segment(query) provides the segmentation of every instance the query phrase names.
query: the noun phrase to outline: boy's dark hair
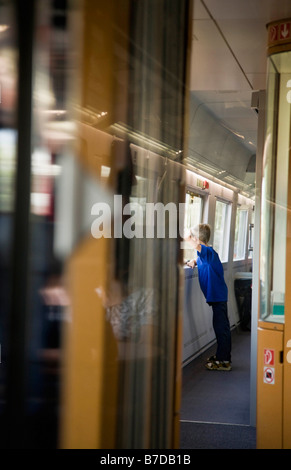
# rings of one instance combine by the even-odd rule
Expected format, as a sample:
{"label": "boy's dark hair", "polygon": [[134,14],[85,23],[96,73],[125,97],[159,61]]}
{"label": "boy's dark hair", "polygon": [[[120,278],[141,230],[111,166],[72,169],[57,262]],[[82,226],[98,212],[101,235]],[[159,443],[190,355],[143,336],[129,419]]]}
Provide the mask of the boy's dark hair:
{"label": "boy's dark hair", "polygon": [[211,233],[211,229],[209,224],[202,224],[204,223],[196,225],[194,228],[191,229],[191,234],[196,237],[204,243],[207,244],[210,238]]}

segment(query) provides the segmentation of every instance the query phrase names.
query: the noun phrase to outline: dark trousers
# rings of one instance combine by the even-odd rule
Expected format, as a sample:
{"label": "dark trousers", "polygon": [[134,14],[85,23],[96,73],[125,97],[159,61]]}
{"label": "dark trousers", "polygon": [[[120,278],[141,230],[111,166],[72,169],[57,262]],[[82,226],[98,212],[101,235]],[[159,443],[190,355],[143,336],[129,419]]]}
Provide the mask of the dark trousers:
{"label": "dark trousers", "polygon": [[217,343],[217,349],[216,356],[217,360],[222,361],[231,361],[231,337],[230,326],[228,316],[227,302],[210,302],[209,305],[211,305],[213,312],[213,326],[216,337]]}

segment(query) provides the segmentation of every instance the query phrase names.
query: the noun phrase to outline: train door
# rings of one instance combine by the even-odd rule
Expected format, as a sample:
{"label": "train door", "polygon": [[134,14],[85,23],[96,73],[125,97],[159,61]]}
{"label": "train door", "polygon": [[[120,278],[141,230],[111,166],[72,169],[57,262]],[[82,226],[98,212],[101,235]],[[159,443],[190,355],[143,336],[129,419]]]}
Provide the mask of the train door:
{"label": "train door", "polygon": [[261,236],[260,291],[260,312],[258,326],[257,403],[257,448],[290,448],[291,443],[290,422],[290,389],[291,385],[290,350],[291,324],[290,299],[289,287],[291,279],[290,262],[290,182],[290,130],[291,126],[290,111],[290,100],[291,79],[290,56],[291,52],[290,35],[283,32],[290,29],[290,20],[268,24],[269,39],[268,48],[268,71],[265,142],[262,173],[262,203]]}

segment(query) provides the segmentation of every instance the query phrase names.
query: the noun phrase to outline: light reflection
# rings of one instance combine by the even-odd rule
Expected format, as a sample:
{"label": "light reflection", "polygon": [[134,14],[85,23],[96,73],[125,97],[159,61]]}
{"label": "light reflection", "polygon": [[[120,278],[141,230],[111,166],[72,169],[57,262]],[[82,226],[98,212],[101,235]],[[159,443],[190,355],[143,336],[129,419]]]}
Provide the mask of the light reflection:
{"label": "light reflection", "polygon": [[9,29],[9,25],[5,24],[0,24],[0,33],[7,31]]}
{"label": "light reflection", "polygon": [[1,129],[0,132],[0,189],[1,187],[0,196],[0,210],[3,212],[11,212],[13,208],[13,187],[15,172],[15,154],[16,138],[17,136],[15,131],[11,129]]}

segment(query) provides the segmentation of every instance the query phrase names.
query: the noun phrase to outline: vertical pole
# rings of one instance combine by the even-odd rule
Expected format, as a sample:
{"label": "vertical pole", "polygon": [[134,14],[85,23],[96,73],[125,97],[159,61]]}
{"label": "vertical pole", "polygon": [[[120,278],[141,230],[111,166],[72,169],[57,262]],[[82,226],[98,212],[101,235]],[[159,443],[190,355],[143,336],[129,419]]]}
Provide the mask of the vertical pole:
{"label": "vertical pole", "polygon": [[18,138],[16,166],[14,220],[12,252],[12,281],[11,306],[9,322],[9,347],[7,367],[7,410],[6,435],[8,448],[23,448],[25,432],[24,426],[25,412],[25,386],[26,364],[26,339],[28,287],[29,236],[30,189],[31,167],[32,91],[33,32],[34,28],[34,0],[29,0],[25,2],[18,0],[15,3],[17,31],[18,61],[18,95],[17,126]]}

